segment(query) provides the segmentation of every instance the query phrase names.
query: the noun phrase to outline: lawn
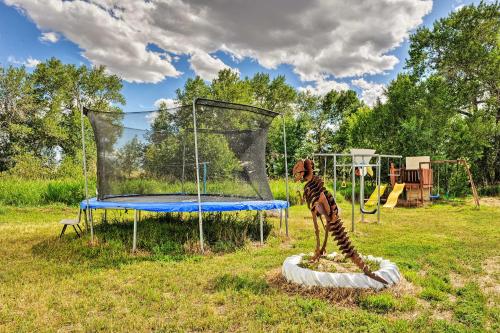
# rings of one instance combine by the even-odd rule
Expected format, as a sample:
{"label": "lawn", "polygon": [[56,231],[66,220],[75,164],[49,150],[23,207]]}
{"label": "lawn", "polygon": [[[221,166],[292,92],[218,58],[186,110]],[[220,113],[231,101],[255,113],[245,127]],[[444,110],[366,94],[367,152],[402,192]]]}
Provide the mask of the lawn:
{"label": "lawn", "polygon": [[[18,208],[7,206],[0,207],[0,331],[298,331],[371,331],[413,332],[418,331],[500,331],[499,289],[500,245],[500,207],[484,206],[478,211],[470,205],[451,205],[443,204],[425,208],[382,210],[382,224],[358,224],[352,240],[361,253],[385,257],[397,263],[405,278],[400,286],[377,293],[363,292],[306,290],[285,283],[279,276],[280,265],[287,256],[313,250],[313,231],[307,209],[302,205],[290,209],[290,239],[286,239],[278,230],[279,219],[271,215],[267,220],[272,227],[264,247],[251,240],[241,241],[234,232],[222,235],[228,224],[215,230],[212,236],[212,253],[205,255],[196,254],[195,231],[190,232],[190,219],[178,224],[162,224],[146,215],[139,225],[139,253],[130,255],[131,227],[131,213],[110,213],[110,218],[123,222],[98,226],[96,232],[100,244],[91,248],[87,239],[77,241],[72,230],[59,242],[60,219],[75,215],[76,209],[66,206],[50,206]],[[217,235],[236,239],[235,247],[221,245],[216,241]],[[350,226],[350,210],[347,202],[343,202],[344,222]],[[252,223],[241,226],[251,236]],[[331,242],[329,251],[336,250]]]}

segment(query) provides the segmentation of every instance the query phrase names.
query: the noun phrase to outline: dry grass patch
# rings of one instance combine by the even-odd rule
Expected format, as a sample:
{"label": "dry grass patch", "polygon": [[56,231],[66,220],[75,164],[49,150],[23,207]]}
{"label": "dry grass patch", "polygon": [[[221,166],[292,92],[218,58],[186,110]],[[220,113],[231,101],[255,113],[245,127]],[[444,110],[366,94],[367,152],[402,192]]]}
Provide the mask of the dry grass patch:
{"label": "dry grass patch", "polygon": [[[269,272],[266,276],[266,280],[270,287],[285,293],[291,296],[295,295],[299,295],[304,297],[324,300],[334,305],[352,309],[357,308],[370,308],[370,299],[376,303],[381,303],[374,305],[385,309],[386,305],[385,303],[389,303],[390,308],[382,312],[399,311],[405,312],[412,311],[416,308],[417,302],[415,298],[419,293],[421,288],[412,284],[402,277],[401,281],[396,285],[378,292],[371,289],[337,288],[308,287],[289,282],[283,277],[280,267]],[[381,302],[376,297],[385,297]]]}

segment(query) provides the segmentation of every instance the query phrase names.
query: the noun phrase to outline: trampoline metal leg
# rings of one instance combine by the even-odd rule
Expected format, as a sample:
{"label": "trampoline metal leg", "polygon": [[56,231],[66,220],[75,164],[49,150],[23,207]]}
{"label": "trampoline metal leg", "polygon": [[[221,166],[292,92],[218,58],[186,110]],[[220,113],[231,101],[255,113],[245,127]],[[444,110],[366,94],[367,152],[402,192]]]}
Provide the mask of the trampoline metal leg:
{"label": "trampoline metal leg", "polygon": [[260,242],[262,246],[264,242],[263,227],[263,215],[262,211],[259,211],[260,230]]}
{"label": "trampoline metal leg", "polygon": [[200,248],[202,255],[204,252],[204,245],[203,228],[203,223],[201,211],[198,212],[199,224],[199,234]]}
{"label": "trampoline metal leg", "polygon": [[83,210],[84,216],[84,222],[86,231],[88,231],[89,227],[88,220],[88,215],[87,217],[88,210],[86,209]]}
{"label": "trampoline metal leg", "polygon": [[288,226],[288,222],[289,210],[287,207],[285,210],[285,224],[286,234],[287,238],[289,234],[288,228],[289,230]]}
{"label": "trampoline metal leg", "polygon": [[280,235],[282,230],[283,214],[283,208],[280,208],[280,222],[279,229]]}
{"label": "trampoline metal leg", "polygon": [[136,210],[134,210],[134,216],[133,233],[133,237],[132,252],[134,252],[136,251],[137,233],[137,229],[138,211]]}
{"label": "trampoline metal leg", "polygon": [[90,223],[91,239],[91,243],[93,246],[94,242],[94,237],[93,220],[93,216],[92,209],[89,209],[89,215]]}

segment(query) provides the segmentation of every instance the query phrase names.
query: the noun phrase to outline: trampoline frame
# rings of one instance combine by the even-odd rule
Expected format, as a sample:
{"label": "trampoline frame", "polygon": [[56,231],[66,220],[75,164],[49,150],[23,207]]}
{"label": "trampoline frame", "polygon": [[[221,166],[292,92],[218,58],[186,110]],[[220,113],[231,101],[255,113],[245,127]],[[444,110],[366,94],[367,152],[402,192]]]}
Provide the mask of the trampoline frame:
{"label": "trampoline frame", "polygon": [[[197,200],[197,208],[199,224],[199,235],[200,247],[202,254],[204,251],[203,228],[203,220],[202,213],[209,211],[242,211],[240,210],[258,211],[260,227],[260,243],[264,244],[263,233],[263,217],[262,210],[280,209],[280,233],[282,228],[283,212],[283,208],[285,211],[285,229],[286,235],[288,238],[289,194],[287,154],[286,135],[286,129],[284,115],[273,111],[246,105],[198,98],[194,98],[192,104],[195,153]],[[246,111],[271,114],[276,115],[280,115],[282,119],[284,153],[285,177],[286,201],[275,200],[267,201],[234,201],[226,202],[226,207],[221,206],[219,210],[204,209],[211,205],[220,206],[222,202],[202,202],[201,197],[200,176],[198,150],[198,143],[196,117],[196,106],[199,101],[201,105],[211,106],[213,104],[223,108],[231,108],[231,105]],[[83,160],[83,168],[85,180],[85,198],[80,204],[80,211],[83,210],[86,229],[90,224],[90,242],[94,245],[94,230],[92,209],[104,209],[105,216],[108,209],[134,209],[133,239],[132,252],[135,252],[137,248],[137,223],[140,219],[140,212],[144,211],[163,212],[163,210],[155,210],[154,205],[168,204],[174,206],[187,206],[180,202],[172,202],[150,203],[150,207],[146,207],[145,203],[122,202],[118,203],[111,201],[98,201],[97,198],[89,198],[88,189],[88,177],[86,161],[86,154],[84,120],[84,109],[81,104],[80,96],[77,96],[77,104],[81,114],[81,129]],[[184,210],[180,208],[176,210],[172,207],[166,212],[193,212],[194,210]],[[98,207],[94,203],[96,202],[102,203],[101,206],[105,206],[107,202],[109,207]],[[190,209],[192,208],[193,201],[191,203]],[[236,204],[240,204],[239,208]]]}

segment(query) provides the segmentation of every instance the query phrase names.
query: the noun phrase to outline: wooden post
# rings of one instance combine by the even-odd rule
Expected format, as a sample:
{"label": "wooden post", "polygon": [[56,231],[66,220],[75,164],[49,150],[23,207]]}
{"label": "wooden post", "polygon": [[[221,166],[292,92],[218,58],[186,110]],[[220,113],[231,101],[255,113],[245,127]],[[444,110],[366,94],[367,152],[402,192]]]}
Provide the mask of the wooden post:
{"label": "wooden post", "polygon": [[472,192],[474,199],[476,207],[480,208],[480,205],[478,193],[474,182],[470,170],[468,163],[464,159],[460,159],[459,161],[464,167],[467,173],[469,181],[471,186]]}

